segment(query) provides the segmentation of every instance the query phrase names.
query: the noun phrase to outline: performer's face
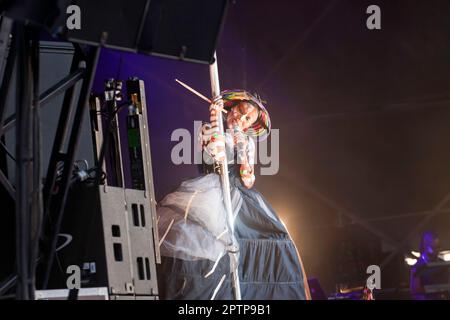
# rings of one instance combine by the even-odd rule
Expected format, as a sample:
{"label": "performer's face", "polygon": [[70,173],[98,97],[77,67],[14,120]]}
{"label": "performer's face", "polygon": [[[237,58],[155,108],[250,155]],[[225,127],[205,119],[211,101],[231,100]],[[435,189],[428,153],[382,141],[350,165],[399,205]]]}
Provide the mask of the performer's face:
{"label": "performer's face", "polygon": [[245,102],[241,102],[241,103],[233,107],[228,114],[227,119],[227,125],[229,129],[233,129],[234,126],[237,125],[243,130],[248,128],[257,120],[258,114],[258,109],[250,103]]}

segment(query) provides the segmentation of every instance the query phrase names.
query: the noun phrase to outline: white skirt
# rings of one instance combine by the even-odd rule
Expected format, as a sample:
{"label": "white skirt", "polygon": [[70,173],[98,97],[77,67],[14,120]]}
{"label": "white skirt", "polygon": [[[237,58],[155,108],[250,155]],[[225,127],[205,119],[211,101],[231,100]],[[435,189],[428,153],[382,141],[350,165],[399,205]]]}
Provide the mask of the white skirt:
{"label": "white skirt", "polygon": [[[227,246],[231,241],[231,234],[227,227],[227,214],[223,200],[221,183],[219,175],[213,173],[183,182],[177,190],[167,195],[158,205],[157,209],[159,234],[161,243],[160,250],[162,256],[191,260],[207,259],[215,262],[219,256],[225,254]],[[232,188],[231,193],[233,213],[236,217],[242,204],[242,198],[237,188]]]}

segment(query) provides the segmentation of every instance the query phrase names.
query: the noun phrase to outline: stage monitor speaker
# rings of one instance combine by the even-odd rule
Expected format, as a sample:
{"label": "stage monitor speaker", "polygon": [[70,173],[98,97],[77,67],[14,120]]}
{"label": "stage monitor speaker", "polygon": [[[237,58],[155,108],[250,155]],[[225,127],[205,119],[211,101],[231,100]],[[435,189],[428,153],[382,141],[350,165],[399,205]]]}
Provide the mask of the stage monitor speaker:
{"label": "stage monitor speaker", "polygon": [[[71,41],[95,45],[99,45],[104,40],[103,46],[123,50],[200,63],[210,64],[214,62],[214,55],[219,34],[223,24],[228,0],[137,0],[129,1],[107,0],[79,0],[75,2],[80,7],[80,29],[67,30],[67,38]],[[108,35],[102,40],[102,34]]]}
{"label": "stage monitor speaker", "polygon": [[155,244],[153,234],[153,224],[150,203],[145,195],[145,191],[106,186],[92,186],[80,184],[71,188],[68,199],[65,215],[59,236],[56,257],[51,276],[49,288],[54,289],[66,288],[66,282],[70,275],[66,272],[70,266],[78,266],[81,271],[81,288],[88,288],[106,287],[110,296],[115,299],[140,297],[150,299],[158,298],[158,290],[156,272]]}

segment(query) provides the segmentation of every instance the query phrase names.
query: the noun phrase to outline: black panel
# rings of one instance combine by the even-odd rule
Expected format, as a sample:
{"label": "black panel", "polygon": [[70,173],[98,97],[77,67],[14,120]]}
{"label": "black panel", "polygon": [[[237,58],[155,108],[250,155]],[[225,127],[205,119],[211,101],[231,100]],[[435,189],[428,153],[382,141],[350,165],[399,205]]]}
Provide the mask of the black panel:
{"label": "black panel", "polygon": [[102,34],[106,31],[107,37],[103,39],[105,46],[125,50],[202,63],[212,63],[217,41],[223,22],[228,0],[150,0],[117,1],[105,0],[81,0],[77,2],[81,10],[81,30],[68,30],[67,36],[72,41],[97,45],[101,42]]}

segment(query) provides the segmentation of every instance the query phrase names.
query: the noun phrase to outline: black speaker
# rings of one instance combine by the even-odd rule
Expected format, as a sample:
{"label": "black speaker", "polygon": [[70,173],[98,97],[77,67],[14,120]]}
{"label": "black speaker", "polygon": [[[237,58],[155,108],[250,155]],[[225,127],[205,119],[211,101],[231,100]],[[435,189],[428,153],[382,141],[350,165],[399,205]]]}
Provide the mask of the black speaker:
{"label": "black speaker", "polygon": [[66,210],[58,241],[56,257],[51,274],[49,289],[58,289],[67,288],[66,283],[70,274],[66,272],[70,266],[78,266],[81,271],[81,288],[87,288],[107,287],[110,297],[145,297],[153,300],[158,297],[155,248],[153,233],[154,228],[152,219],[150,202],[145,195],[145,191],[106,186],[96,186],[81,184],[72,187],[68,196]]}
{"label": "black speaker", "polygon": [[67,7],[63,2],[67,3],[72,0],[42,0],[38,1],[32,0],[0,0],[0,11],[5,15],[15,20],[25,22],[30,25],[36,25],[40,27],[51,27],[60,14],[62,13],[58,6]]}
{"label": "black speaker", "polygon": [[135,0],[131,1],[105,0],[79,0],[74,2],[80,7],[81,29],[67,30],[67,38],[72,41],[86,44],[99,45],[103,40],[103,45],[107,47],[194,62],[209,64],[213,62],[218,36],[222,27],[227,6],[229,0]]}

